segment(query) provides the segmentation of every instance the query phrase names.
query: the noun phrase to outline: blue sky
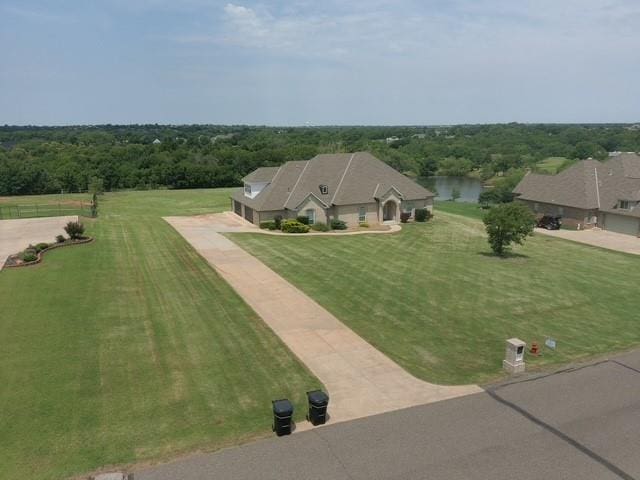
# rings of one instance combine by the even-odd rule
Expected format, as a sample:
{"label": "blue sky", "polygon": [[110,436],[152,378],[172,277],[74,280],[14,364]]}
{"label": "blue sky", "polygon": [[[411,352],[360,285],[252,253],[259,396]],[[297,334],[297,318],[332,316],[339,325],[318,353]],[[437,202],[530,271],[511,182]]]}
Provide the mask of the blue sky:
{"label": "blue sky", "polygon": [[122,0],[0,0],[0,124],[193,123],[292,125],[361,124],[438,124],[504,122],[640,122],[640,1],[636,0],[351,0],[302,1]]}

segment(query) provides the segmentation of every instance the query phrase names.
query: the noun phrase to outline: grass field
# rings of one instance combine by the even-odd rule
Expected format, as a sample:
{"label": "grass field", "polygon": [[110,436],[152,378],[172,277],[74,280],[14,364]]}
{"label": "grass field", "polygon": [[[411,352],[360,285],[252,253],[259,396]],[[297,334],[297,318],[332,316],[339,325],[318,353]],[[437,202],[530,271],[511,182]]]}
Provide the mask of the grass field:
{"label": "grass field", "polygon": [[536,168],[542,173],[554,174],[558,172],[560,168],[568,159],[565,157],[549,157],[541,161],[536,164]]}
{"label": "grass field", "polygon": [[475,203],[456,201],[458,202],[448,201],[436,201],[435,204],[436,212],[442,212],[465,216],[471,218],[481,220],[486,210],[482,209],[479,204]]}
{"label": "grass field", "polygon": [[[92,244],[51,251],[39,266],[0,272],[0,413],[0,479],[57,479],[90,471],[103,465],[120,464],[167,457],[195,449],[214,449],[269,433],[271,398],[288,397],[304,406],[304,392],[320,385],[230,288],[160,216],[170,214],[194,214],[228,209],[228,191],[220,190],[117,193],[101,197],[99,219],[84,221],[97,241]],[[58,196],[2,199],[3,205],[15,203],[58,203]],[[64,202],[81,199],[65,195]]]}
{"label": "grass field", "polygon": [[471,204],[443,202],[437,206],[435,219],[426,224],[408,224],[400,233],[391,235],[344,237],[276,237],[252,234],[233,234],[231,238],[314,298],[363,337],[418,377],[438,383],[486,382],[500,376],[505,339],[512,337],[543,343],[547,335],[558,341],[557,351],[546,349],[541,357],[527,359],[531,368],[540,368],[631,347],[640,343],[637,285],[640,280],[640,258],[537,235],[515,250],[512,258],[502,259],[490,255],[482,224],[477,219],[445,213],[442,207],[476,217],[477,208]]}

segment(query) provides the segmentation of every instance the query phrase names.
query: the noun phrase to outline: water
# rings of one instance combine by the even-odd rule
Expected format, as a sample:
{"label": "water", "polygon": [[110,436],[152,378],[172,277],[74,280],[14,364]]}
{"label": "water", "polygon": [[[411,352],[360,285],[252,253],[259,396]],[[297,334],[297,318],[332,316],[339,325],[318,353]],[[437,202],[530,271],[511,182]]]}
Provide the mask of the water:
{"label": "water", "polygon": [[425,177],[419,179],[420,184],[436,193],[436,200],[451,200],[453,189],[457,188],[460,194],[458,201],[473,203],[477,203],[479,194],[483,191],[482,183],[479,179],[468,177],[437,176]]}

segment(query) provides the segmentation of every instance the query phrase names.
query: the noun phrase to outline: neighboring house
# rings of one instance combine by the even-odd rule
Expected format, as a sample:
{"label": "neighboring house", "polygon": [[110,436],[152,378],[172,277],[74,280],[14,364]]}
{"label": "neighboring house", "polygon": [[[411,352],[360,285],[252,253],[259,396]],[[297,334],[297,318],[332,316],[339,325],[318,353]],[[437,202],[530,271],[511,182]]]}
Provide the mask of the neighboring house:
{"label": "neighboring house", "polygon": [[579,228],[591,228],[596,226],[607,230],[636,236],[640,235],[640,157],[635,152],[617,154],[604,162],[590,159],[578,162],[567,169],[555,175],[544,175],[528,173],[514,189],[517,199],[525,203],[535,212],[540,215],[552,215],[562,216],[564,224]]}
{"label": "neighboring house", "polygon": [[161,144],[162,143],[157,137],[152,143],[152,144],[157,145]]}
{"label": "neighboring house", "polygon": [[398,223],[401,212],[409,212],[412,216],[416,208],[427,208],[432,211],[434,194],[403,175],[367,152],[340,154],[323,154],[306,161],[289,161],[279,167],[261,167],[243,178],[244,188],[232,194],[232,210],[254,224],[273,219],[278,215],[284,218],[309,217],[311,223],[319,222],[328,223],[334,219],[344,220],[349,226],[356,226],[360,223]]}

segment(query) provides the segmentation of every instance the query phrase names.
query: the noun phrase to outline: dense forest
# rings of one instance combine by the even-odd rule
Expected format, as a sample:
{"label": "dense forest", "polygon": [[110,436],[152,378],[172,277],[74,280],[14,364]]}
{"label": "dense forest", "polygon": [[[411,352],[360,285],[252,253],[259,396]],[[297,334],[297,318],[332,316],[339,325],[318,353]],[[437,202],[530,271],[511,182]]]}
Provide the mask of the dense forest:
{"label": "dense forest", "polygon": [[565,157],[568,161],[590,157],[603,159],[612,151],[640,151],[640,128],[636,125],[554,125],[503,124],[419,127],[301,127],[291,128],[199,125],[172,126],[158,125],[36,127],[0,126],[0,195],[14,195],[85,191],[96,185],[105,190],[132,189],[218,187],[239,185],[242,177],[259,166],[278,165],[289,160],[307,159],[319,153],[367,150],[409,176],[454,175],[474,174],[485,180],[499,174],[536,168],[538,162],[548,157]]}

